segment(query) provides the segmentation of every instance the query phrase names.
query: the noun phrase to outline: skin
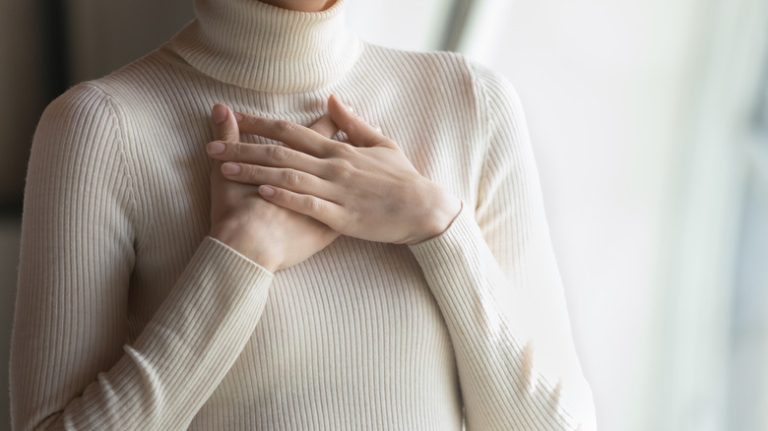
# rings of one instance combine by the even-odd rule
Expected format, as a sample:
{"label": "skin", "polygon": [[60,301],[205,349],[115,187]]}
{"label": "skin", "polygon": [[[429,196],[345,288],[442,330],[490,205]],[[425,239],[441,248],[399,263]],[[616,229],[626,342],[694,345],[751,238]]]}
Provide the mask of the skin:
{"label": "skin", "polygon": [[258,0],[264,3],[270,4],[281,8],[307,12],[313,12],[325,10],[333,5],[336,0]]}
{"label": "skin", "polygon": [[331,95],[328,100],[328,114],[333,123],[347,134],[349,142],[336,141],[309,128],[287,121],[236,113],[240,133],[255,134],[284,143],[286,146],[247,143],[224,139],[208,142],[207,149],[210,157],[222,162],[220,173],[226,178],[239,183],[259,186],[260,195],[271,203],[310,217],[345,235],[366,240],[400,244],[416,244],[442,233],[461,210],[461,201],[444,190],[441,186],[418,173],[396,142],[382,134],[344,106],[337,96]]}
{"label": "skin", "polygon": [[[212,160],[210,180],[211,184],[211,227],[209,235],[223,242],[272,272],[289,267],[304,260],[325,247],[338,237],[338,233],[312,218],[273,204],[261,198],[255,186],[230,181],[221,174],[221,161]],[[238,141],[240,136],[237,122],[231,110],[225,104],[217,104],[212,108],[211,125],[215,138],[230,141]],[[321,136],[329,137],[334,135],[338,129],[330,120],[329,115],[324,115],[313,124],[310,128]]]}
{"label": "skin", "polygon": [[[428,240],[444,232],[459,213],[463,202],[436,183],[420,175],[404,154],[397,143],[353,113],[335,96],[331,95],[328,101],[328,112],[309,127],[290,122],[237,113],[220,103],[212,108],[211,123],[215,140],[207,144],[206,149],[212,159],[211,186],[211,235],[272,272],[295,265],[321,250],[342,234],[366,240],[412,245]],[[336,0],[258,0],[278,7],[305,12],[321,11],[333,5]],[[240,133],[256,134],[282,142],[285,146],[256,144],[240,142]],[[340,128],[347,134],[349,142],[342,142],[331,139]]]}

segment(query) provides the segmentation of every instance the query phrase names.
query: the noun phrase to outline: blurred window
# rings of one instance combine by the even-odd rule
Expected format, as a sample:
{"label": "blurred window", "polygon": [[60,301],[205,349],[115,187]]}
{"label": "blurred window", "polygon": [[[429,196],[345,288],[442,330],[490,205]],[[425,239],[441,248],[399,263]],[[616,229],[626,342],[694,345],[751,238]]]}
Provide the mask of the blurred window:
{"label": "blurred window", "polygon": [[742,214],[742,227],[739,242],[731,312],[731,350],[729,370],[728,425],[728,430],[768,430],[768,67],[766,67],[762,84],[763,97],[755,110],[746,159],[747,167]]}

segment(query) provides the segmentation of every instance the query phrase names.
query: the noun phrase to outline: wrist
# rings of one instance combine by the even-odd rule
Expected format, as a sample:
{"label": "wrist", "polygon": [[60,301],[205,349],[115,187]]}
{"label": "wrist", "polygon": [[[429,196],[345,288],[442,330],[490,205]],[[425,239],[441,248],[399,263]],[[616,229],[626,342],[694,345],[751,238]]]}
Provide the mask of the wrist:
{"label": "wrist", "polygon": [[240,226],[233,225],[225,223],[211,228],[209,235],[217,239],[245,256],[249,259],[273,273],[280,267],[280,261],[274,254],[266,251],[262,245],[266,243],[262,240],[263,236]]}
{"label": "wrist", "polygon": [[423,227],[414,240],[407,243],[407,245],[414,245],[436,237],[440,235],[446,231],[457,217],[463,206],[463,201],[457,197],[450,194],[437,185],[438,192],[431,194],[436,197],[434,203],[430,205],[431,210],[429,211],[425,221],[422,225]]}

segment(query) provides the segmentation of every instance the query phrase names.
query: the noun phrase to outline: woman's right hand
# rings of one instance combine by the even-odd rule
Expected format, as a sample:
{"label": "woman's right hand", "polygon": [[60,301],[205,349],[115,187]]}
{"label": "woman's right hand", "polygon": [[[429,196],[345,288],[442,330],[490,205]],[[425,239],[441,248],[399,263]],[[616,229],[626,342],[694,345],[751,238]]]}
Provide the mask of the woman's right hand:
{"label": "woman's right hand", "polygon": [[[324,224],[308,216],[280,207],[265,200],[258,194],[257,185],[244,184],[229,180],[221,172],[222,161],[212,159],[211,184],[211,229],[209,235],[223,242],[272,272],[292,266],[308,258],[334,241],[340,234]],[[240,135],[238,125],[233,113],[225,104],[215,104],[212,111],[211,121],[216,141],[240,142]],[[327,114],[311,126],[313,130],[329,138],[337,132],[337,128],[328,118]],[[207,144],[208,150],[215,141]]]}

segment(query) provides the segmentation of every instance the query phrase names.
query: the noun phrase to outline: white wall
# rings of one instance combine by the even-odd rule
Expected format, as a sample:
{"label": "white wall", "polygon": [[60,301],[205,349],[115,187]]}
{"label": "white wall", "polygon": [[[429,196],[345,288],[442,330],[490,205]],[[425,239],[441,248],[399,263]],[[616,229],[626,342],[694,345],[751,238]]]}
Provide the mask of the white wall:
{"label": "white wall", "polygon": [[368,41],[402,49],[415,50],[421,50],[430,49],[439,45],[442,41],[445,22],[448,18],[452,1],[446,0],[347,0],[347,22],[352,29]]}
{"label": "white wall", "polygon": [[[747,136],[751,114],[768,58],[768,0],[489,0],[474,0],[481,5],[472,16],[460,50],[507,75],[517,89],[526,108],[554,242],[564,280],[577,346],[596,398],[599,428],[603,430],[703,430],[766,429],[767,367],[761,368],[759,357],[744,361],[744,352],[766,352],[765,328],[754,321],[752,329],[732,325],[745,319],[730,306],[739,278],[739,234],[753,242],[762,230],[740,233],[746,176],[757,150]],[[428,10],[400,4],[389,10],[376,0],[351,0],[358,5],[370,5],[377,13],[359,16],[361,22],[375,16],[377,24],[358,26],[362,36],[391,46],[430,49],[422,32],[434,31],[440,8]],[[762,142],[762,164],[768,159]],[[763,279],[765,272],[751,277]]]}

